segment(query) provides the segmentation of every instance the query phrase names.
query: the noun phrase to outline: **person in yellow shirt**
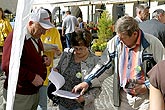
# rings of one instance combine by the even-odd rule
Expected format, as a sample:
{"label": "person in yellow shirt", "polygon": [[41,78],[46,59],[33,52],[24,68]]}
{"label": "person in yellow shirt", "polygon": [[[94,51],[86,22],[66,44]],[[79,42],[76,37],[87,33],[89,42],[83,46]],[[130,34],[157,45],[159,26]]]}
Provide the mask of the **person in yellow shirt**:
{"label": "person in yellow shirt", "polygon": [[[51,68],[52,68],[54,64],[53,65],[53,61],[55,57],[55,56],[59,56],[61,53],[63,49],[62,46],[60,34],[58,30],[56,30],[58,29],[54,27],[52,28],[48,30],[47,30],[45,34],[41,36],[41,40],[44,46],[44,44],[56,44],[58,46],[58,50],[57,48],[48,49],[48,50],[44,48],[44,55],[46,55],[51,58],[52,62],[50,66],[48,67],[47,68],[47,76],[45,81],[44,82],[43,86],[40,88],[39,93],[40,94],[39,103],[37,110],[47,110],[47,87],[49,83],[48,76],[50,74]],[[49,10],[45,9],[47,12],[48,10],[48,12],[50,16],[50,21],[51,19],[51,12]]]}
{"label": "person in yellow shirt", "polygon": [[0,8],[0,46],[2,49],[4,42],[4,41],[8,34],[12,31],[12,27],[8,19],[5,18],[5,16],[4,12],[2,8]]}
{"label": "person in yellow shirt", "polygon": [[[60,35],[57,29],[55,27],[53,28],[52,28],[46,31],[46,34],[41,36],[41,41],[45,44],[56,44],[57,45],[59,50],[55,49],[50,50],[46,50],[44,51],[44,55],[45,55],[49,56],[52,60],[52,64],[48,67],[47,68],[48,73],[50,73],[50,71],[53,66],[53,58],[54,60],[55,56],[59,56],[63,49],[62,48],[62,44],[60,39]],[[48,78],[47,78],[44,83],[44,85],[48,85]]]}

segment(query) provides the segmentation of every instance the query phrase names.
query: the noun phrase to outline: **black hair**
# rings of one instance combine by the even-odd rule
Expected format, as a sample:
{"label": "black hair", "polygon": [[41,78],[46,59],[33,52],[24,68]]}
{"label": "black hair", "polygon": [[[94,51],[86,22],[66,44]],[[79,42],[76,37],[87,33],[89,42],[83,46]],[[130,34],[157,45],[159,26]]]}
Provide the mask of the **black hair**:
{"label": "black hair", "polygon": [[69,11],[66,11],[66,13],[71,14],[71,11],[67,10]]}

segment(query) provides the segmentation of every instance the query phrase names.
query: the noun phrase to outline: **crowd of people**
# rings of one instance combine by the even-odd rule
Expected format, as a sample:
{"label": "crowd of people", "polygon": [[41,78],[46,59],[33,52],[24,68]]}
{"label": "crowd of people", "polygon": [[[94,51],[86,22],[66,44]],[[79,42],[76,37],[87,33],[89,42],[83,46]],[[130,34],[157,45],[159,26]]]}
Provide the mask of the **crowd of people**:
{"label": "crowd of people", "polygon": [[[113,74],[114,79],[113,82],[113,105],[119,110],[165,110],[165,90],[163,78],[163,70],[165,54],[164,45],[165,47],[165,11],[162,9],[156,9],[152,14],[152,19],[149,19],[149,11],[150,7],[147,5],[138,5],[136,8],[136,18],[126,15],[118,19],[115,24],[115,29],[116,35],[107,42],[107,46],[101,57],[94,55],[90,48],[92,40],[92,33],[84,26],[82,18],[77,18],[71,14],[71,11],[66,11],[66,15],[62,23],[62,35],[52,23],[52,16],[50,11],[44,8],[40,8],[31,12],[29,20],[26,27],[25,39],[20,62],[18,81],[16,89],[16,94],[13,107],[13,110],[47,110],[48,92],[47,94],[48,88],[55,91],[56,87],[49,81],[48,77],[51,71],[55,71],[59,73],[64,77],[66,82],[61,89],[74,93],[78,93],[81,95],[75,99],[70,99],[53,95],[51,94],[49,98],[57,105],[59,110],[96,110],[95,103],[95,99],[99,96],[102,91],[101,87],[104,80]],[[12,27],[9,22],[5,17],[2,8],[0,8],[0,45],[2,53],[2,62],[1,67],[3,72],[0,75],[1,83],[0,99],[0,110],[6,110],[7,91],[9,75],[9,66],[13,35]],[[61,36],[65,38],[66,43],[66,47],[63,47],[61,40]],[[57,65],[54,65],[54,58],[60,57]]]}

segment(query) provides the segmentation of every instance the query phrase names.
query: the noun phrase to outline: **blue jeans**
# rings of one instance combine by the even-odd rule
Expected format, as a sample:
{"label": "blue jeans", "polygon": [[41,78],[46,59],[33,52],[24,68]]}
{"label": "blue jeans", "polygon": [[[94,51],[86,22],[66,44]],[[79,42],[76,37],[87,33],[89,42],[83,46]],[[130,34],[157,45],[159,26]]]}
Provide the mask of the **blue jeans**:
{"label": "blue jeans", "polygon": [[71,48],[71,33],[67,33],[66,35],[65,33],[66,42],[66,46],[67,48]]}
{"label": "blue jeans", "polygon": [[47,110],[47,86],[45,86],[43,85],[39,90],[39,104],[37,110]]}

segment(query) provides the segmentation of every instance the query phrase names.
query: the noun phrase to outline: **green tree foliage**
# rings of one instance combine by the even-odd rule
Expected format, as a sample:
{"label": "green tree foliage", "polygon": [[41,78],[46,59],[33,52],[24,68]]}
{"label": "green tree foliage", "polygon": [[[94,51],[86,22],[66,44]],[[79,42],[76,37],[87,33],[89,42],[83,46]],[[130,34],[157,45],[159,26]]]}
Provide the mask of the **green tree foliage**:
{"label": "green tree foliage", "polygon": [[106,11],[103,11],[102,15],[101,13],[101,17],[98,21],[98,30],[99,28],[98,32],[99,42],[103,43],[101,42],[107,42],[107,40],[109,40],[112,36],[113,33],[112,28],[112,24],[113,24],[110,14],[109,15],[108,11],[104,10]]}
{"label": "green tree foliage", "polygon": [[101,13],[101,18],[99,19],[97,27],[98,27],[98,32],[97,30],[98,38],[99,39],[96,39],[92,46],[92,50],[95,51],[104,51],[106,47],[107,43],[108,40],[111,39],[111,38],[113,34],[113,27],[112,23],[113,24],[110,14],[109,15],[108,11],[104,10],[102,14]]}

